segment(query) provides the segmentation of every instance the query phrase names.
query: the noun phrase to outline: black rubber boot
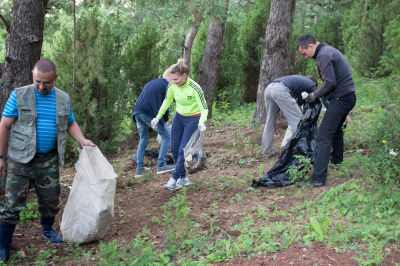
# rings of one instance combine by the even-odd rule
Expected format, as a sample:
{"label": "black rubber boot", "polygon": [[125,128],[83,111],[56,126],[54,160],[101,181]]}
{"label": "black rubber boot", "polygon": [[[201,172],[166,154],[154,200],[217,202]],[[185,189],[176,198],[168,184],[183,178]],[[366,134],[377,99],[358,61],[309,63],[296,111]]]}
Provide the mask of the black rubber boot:
{"label": "black rubber boot", "polygon": [[59,243],[63,242],[63,241],[62,237],[57,234],[53,229],[52,227],[54,223],[55,217],[45,217],[41,216],[42,234],[42,236],[49,240],[51,242],[55,244],[59,244]]}
{"label": "black rubber boot", "polygon": [[1,223],[0,226],[0,265],[5,264],[9,257],[10,253],[12,238],[16,225],[14,224],[9,224]]}

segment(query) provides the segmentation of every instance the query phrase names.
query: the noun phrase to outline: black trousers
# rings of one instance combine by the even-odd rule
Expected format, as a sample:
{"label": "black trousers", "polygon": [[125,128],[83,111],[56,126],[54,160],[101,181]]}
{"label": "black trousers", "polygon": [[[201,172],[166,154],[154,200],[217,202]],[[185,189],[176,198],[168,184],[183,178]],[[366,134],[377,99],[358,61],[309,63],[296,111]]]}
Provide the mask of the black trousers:
{"label": "black trousers", "polygon": [[314,173],[311,179],[320,182],[325,183],[327,176],[327,169],[332,152],[332,162],[336,164],[341,163],[343,160],[344,145],[343,140],[343,133],[342,126],[345,121],[348,114],[353,108],[356,102],[356,98],[355,94],[349,94],[339,98],[331,99],[327,110],[320,125],[316,141],[317,151],[316,159],[314,165]]}

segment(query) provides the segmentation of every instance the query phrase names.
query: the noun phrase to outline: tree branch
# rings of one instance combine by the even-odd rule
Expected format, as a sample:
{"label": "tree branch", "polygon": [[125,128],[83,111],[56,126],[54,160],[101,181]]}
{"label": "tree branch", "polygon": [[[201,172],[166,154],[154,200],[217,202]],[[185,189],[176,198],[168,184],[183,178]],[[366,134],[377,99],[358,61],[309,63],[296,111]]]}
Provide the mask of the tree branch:
{"label": "tree branch", "polygon": [[5,26],[6,31],[8,32],[6,33],[10,33],[10,26],[9,25],[3,16],[0,14],[0,18]]}
{"label": "tree branch", "polygon": [[258,43],[259,44],[264,47],[265,45],[266,47],[267,41],[265,39],[259,38]]}

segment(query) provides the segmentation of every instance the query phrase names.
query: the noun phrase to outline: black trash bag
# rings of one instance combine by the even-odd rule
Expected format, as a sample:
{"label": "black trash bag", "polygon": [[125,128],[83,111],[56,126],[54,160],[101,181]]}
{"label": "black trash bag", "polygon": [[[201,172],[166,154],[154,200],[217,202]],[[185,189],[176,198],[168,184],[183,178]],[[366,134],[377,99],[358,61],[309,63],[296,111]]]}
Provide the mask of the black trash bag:
{"label": "black trash bag", "polygon": [[305,104],[302,118],[295,133],[285,146],[278,161],[275,164],[264,176],[257,181],[253,180],[252,187],[261,186],[266,186],[270,188],[274,188],[286,186],[296,182],[301,181],[301,176],[291,182],[289,179],[289,175],[285,172],[292,166],[296,166],[300,171],[306,166],[302,163],[300,163],[298,159],[293,156],[296,155],[300,155],[310,159],[311,164],[315,163],[316,151],[316,140],[318,129],[317,121],[321,110],[321,102],[318,100],[313,103]]}
{"label": "black trash bag", "polygon": [[188,174],[193,174],[200,170],[204,169],[206,164],[206,154],[203,145],[204,132],[201,131],[197,129],[192,135],[190,139],[183,150],[184,150],[185,163],[185,167]]}

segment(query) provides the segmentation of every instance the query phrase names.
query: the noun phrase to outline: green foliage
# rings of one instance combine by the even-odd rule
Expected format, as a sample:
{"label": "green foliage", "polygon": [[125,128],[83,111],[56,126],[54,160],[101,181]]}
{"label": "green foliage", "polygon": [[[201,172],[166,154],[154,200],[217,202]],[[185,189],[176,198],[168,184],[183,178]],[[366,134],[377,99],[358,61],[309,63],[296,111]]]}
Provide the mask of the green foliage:
{"label": "green foliage", "polygon": [[36,265],[44,265],[42,266],[48,265],[47,259],[48,261],[56,252],[57,254],[57,249],[55,249],[51,251],[45,250],[40,252],[36,259],[35,264]]}
{"label": "green foliage", "polygon": [[294,155],[294,156],[298,161],[300,164],[297,166],[292,165],[289,168],[286,172],[289,176],[289,180],[293,182],[297,181],[298,180],[304,180],[306,175],[311,169],[310,159],[300,155]]}
{"label": "green foliage", "polygon": [[393,74],[397,75],[400,74],[399,70],[400,68],[400,48],[398,44],[400,43],[400,14],[396,18],[389,22],[388,26],[387,26],[383,35],[385,39],[386,47],[385,53],[381,57],[380,63],[383,68],[385,73],[389,74]]}
{"label": "green foliage", "polygon": [[7,32],[4,30],[0,29],[0,63],[4,63],[4,61],[6,53],[5,41],[7,36]]}
{"label": "green foliage", "polygon": [[211,125],[220,126],[224,128],[228,126],[228,124],[233,125],[236,127],[247,127],[251,121],[254,110],[255,105],[254,103],[248,104],[243,104],[239,106],[231,106],[228,102],[218,108],[217,107],[213,108],[213,117],[210,123]]}
{"label": "green foliage", "polygon": [[386,48],[387,43],[384,38],[385,29],[389,24],[389,22],[394,20],[397,16],[396,12],[400,7],[399,1],[393,0],[376,0],[372,1],[368,1],[366,6],[364,1],[354,1],[350,9],[346,11],[342,21],[343,39],[345,46],[346,54],[351,65],[356,71],[363,75],[371,76],[375,73],[383,74],[383,70],[380,65],[380,60]]}
{"label": "green foliage", "polygon": [[[6,52],[6,46],[5,44],[7,36],[7,32],[4,23],[0,22],[0,63],[4,63]],[[9,24],[10,26],[11,19],[12,1],[6,0],[0,2],[0,13],[3,17]]]}
{"label": "green foliage", "polygon": [[399,154],[400,148],[400,130],[398,126],[400,122],[400,109],[397,103],[400,101],[399,92],[399,79],[398,75],[378,80],[364,80],[365,84],[359,87],[359,94],[361,98],[357,105],[360,106],[353,111],[354,118],[351,118],[350,126],[346,130],[346,135],[359,146],[361,150],[369,147],[371,155],[363,160],[369,162],[363,165],[363,169],[378,181],[384,183],[399,182],[399,178],[400,168],[399,170],[400,160]]}
{"label": "green foliage", "polygon": [[[177,63],[177,59],[182,58],[183,53],[183,49],[182,45],[185,41],[186,36],[187,32],[185,32],[186,28],[181,24],[176,24],[174,28],[167,29],[159,36],[160,40],[158,44],[160,53],[160,69],[158,73],[163,74],[165,70],[173,64]],[[157,34],[160,34],[159,30]]]}
{"label": "green foliage", "polygon": [[[72,29],[68,27],[63,31],[57,32],[53,42],[54,49],[47,51],[58,67],[59,75],[58,86],[70,94],[73,106],[74,115],[86,138],[91,139],[105,151],[116,149],[116,140],[113,136],[117,136],[121,120],[126,111],[126,105],[128,98],[123,79],[115,78],[120,76],[122,66],[121,62],[123,57],[121,47],[122,41],[115,30],[121,20],[112,16],[106,17],[104,10],[96,7],[81,11],[77,31],[75,87],[73,87],[72,51]],[[78,144],[68,140],[67,145],[68,157],[74,154],[75,148]]]}
{"label": "green foliage", "polygon": [[189,234],[190,234],[193,227],[193,224],[191,220],[188,216],[190,209],[189,205],[191,205],[191,203],[187,201],[186,192],[187,192],[186,188],[182,188],[182,194],[175,195],[176,197],[171,198],[169,202],[162,206],[161,208],[164,212],[164,223],[168,232],[168,241],[171,245],[175,245],[177,241],[185,238]]}
{"label": "green foliage", "polygon": [[132,245],[129,247],[129,251],[121,245],[117,244],[115,240],[107,244],[101,243],[99,247],[100,249],[98,257],[100,261],[99,265],[164,265],[169,262],[169,255],[168,250],[162,253],[158,253],[153,247],[150,240],[149,236],[150,232],[145,228],[144,228],[142,233],[137,235],[135,239],[132,241]]}
{"label": "green foliage", "polygon": [[339,1],[332,0],[320,1],[314,1],[300,0],[296,2],[296,10],[292,25],[292,32],[290,42],[290,49],[292,64],[290,71],[292,74],[300,73],[307,76],[309,75],[318,76],[317,69],[314,60],[307,60],[296,52],[296,46],[298,37],[303,34],[311,34],[315,36],[318,41],[322,41],[344,52],[344,47],[342,37],[342,30],[340,27],[344,11],[349,9],[349,7],[353,1],[349,0]]}
{"label": "green foliage", "polygon": [[231,104],[240,104],[244,96],[245,92],[241,88],[241,77],[245,76],[243,72],[242,65],[243,58],[239,48],[238,33],[238,25],[233,21],[226,23],[223,44],[224,47],[219,65],[215,88],[215,97],[214,101],[217,106],[222,105],[227,102]]}
{"label": "green foliage", "polygon": [[342,38],[342,29],[340,28],[340,24],[342,19],[342,15],[336,13],[329,16],[326,16],[318,21],[313,30],[314,37],[318,40],[324,41],[326,43],[336,48],[341,51],[345,50],[344,49]]}
{"label": "green foliage", "polygon": [[69,241],[67,242],[68,246],[62,249],[66,252],[71,254],[65,258],[62,259],[67,261],[73,259],[75,260],[80,259],[84,256],[88,257],[88,253],[91,253],[89,252],[85,252],[85,250],[83,247],[76,243],[73,243],[73,241]]}
{"label": "green foliage", "polygon": [[193,43],[191,55],[191,64],[190,64],[192,79],[196,81],[199,77],[199,69],[203,61],[203,57],[206,41],[207,39],[208,29],[210,21],[209,19],[204,19],[206,20],[203,20],[199,28],[195,39]]}
{"label": "green foliage", "polygon": [[240,87],[242,95],[242,100],[247,103],[256,102],[257,91],[259,78],[262,55],[262,47],[258,42],[260,38],[265,38],[266,28],[270,10],[270,0],[257,0],[252,8],[244,14],[243,23],[239,30],[239,45],[233,44],[237,50],[241,49],[242,51],[240,66],[243,76],[240,80]]}
{"label": "green foliage", "polygon": [[140,33],[134,36],[132,40],[126,45],[126,57],[123,63],[124,67],[123,70],[128,83],[132,88],[133,95],[139,95],[145,84],[154,79],[159,77],[164,73],[159,73],[160,53],[158,45],[159,39],[158,29],[154,22],[145,22],[140,28]]}
{"label": "green foliage", "polygon": [[375,238],[373,241],[369,242],[368,251],[367,253],[360,252],[359,251],[360,257],[354,257],[355,260],[358,261],[359,265],[380,265],[389,254],[391,252],[389,251],[385,253],[383,243],[378,241]]}
{"label": "green foliage", "polygon": [[328,219],[324,219],[319,223],[316,217],[310,217],[310,230],[316,233],[315,237],[314,235],[315,240],[319,241],[323,241],[326,236],[328,228],[329,223]]}
{"label": "green foliage", "polygon": [[20,217],[20,224],[23,224],[32,222],[32,220],[37,218],[39,217],[38,204],[37,202],[26,203],[26,208],[21,211],[19,215]]}

